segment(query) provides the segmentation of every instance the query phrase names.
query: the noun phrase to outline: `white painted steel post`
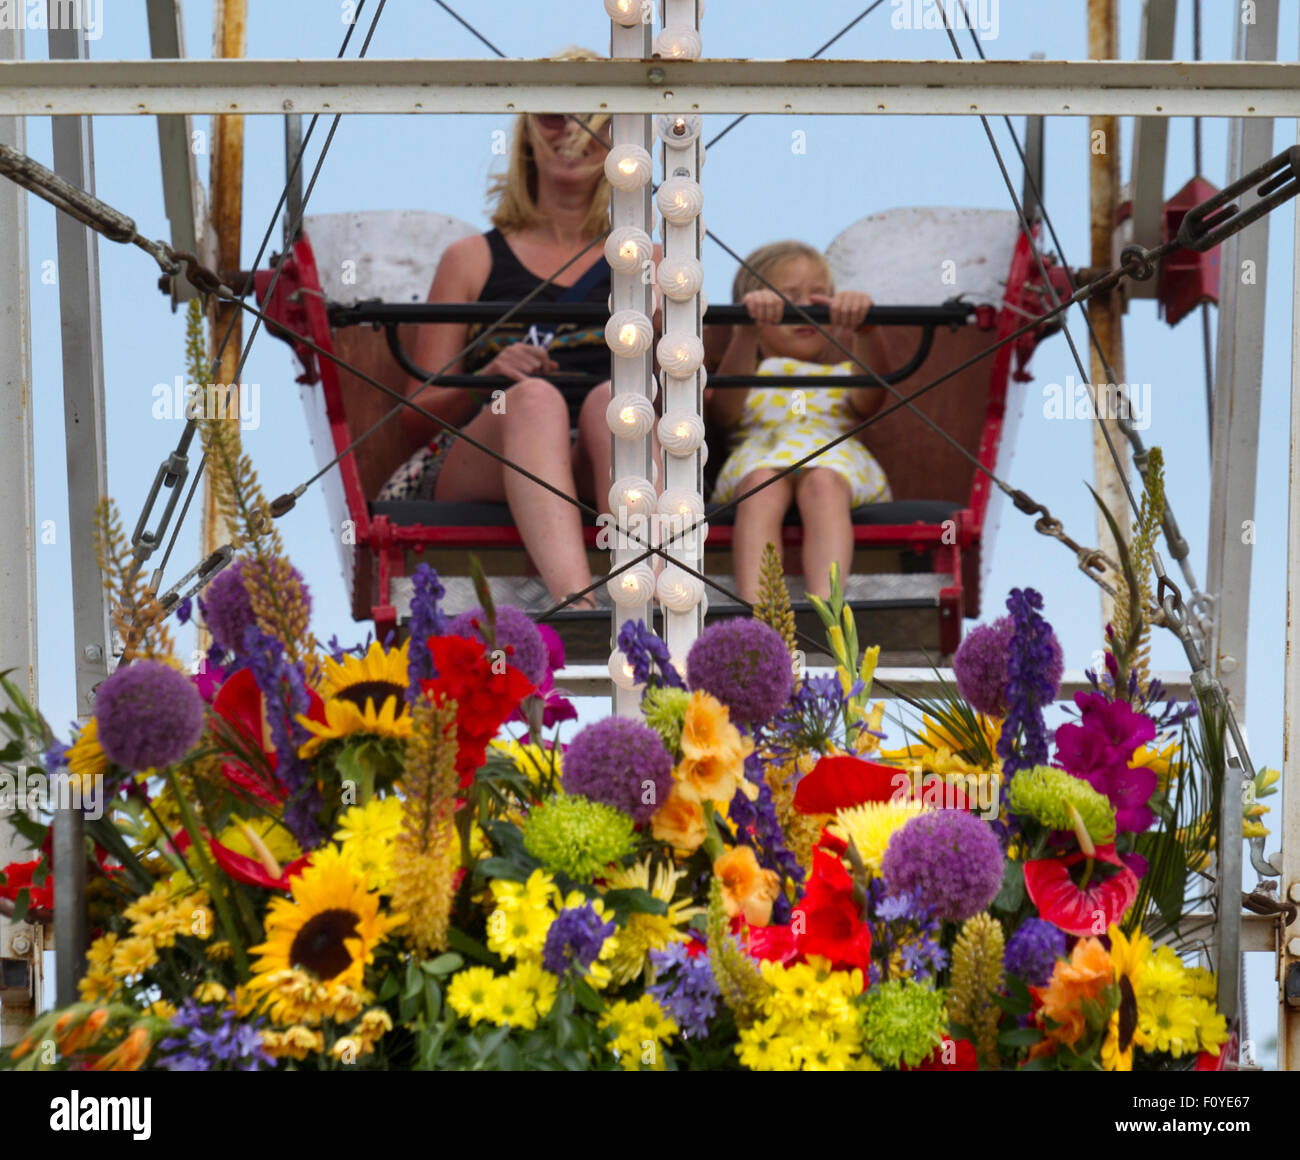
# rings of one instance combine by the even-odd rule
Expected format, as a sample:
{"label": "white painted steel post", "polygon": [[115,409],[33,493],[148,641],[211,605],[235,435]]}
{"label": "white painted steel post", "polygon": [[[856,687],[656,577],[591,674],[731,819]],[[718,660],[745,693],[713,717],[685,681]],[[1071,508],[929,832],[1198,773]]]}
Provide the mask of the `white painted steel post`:
{"label": "white painted steel post", "polygon": [[[11,670],[11,679],[34,704],[37,696],[36,521],[34,489],[33,410],[26,190],[0,178],[0,325],[0,474],[0,493],[12,513],[0,558],[0,672]],[[40,929],[27,924],[16,924],[0,916],[0,1046],[19,1041],[39,1002]],[[0,865],[31,858],[31,852],[0,813]],[[25,123],[21,117],[0,117],[0,142],[25,153]],[[24,49],[22,28],[0,28],[0,61],[22,59]]]}
{"label": "white painted steel post", "polygon": [[[655,477],[652,437],[655,416],[652,354],[653,268],[651,177],[652,130],[648,114],[614,114],[606,170],[611,186],[611,230],[604,249],[611,268],[611,314],[606,336],[611,349],[611,400],[607,413],[612,442],[609,506],[614,521],[611,543],[611,570],[634,560],[652,542]],[[619,573],[607,584],[612,603],[610,674],[613,682],[613,711],[629,717],[637,714],[640,697],[616,640],[624,624],[641,620],[651,627],[654,575],[652,558]],[[611,57],[643,59],[651,55],[651,10],[639,0],[610,0],[604,5],[611,18]]]}
{"label": "white painted steel post", "polygon": [[[704,158],[701,117],[673,111],[655,118],[655,128],[662,145],[663,180],[656,196],[662,219],[663,255],[657,279],[662,298],[663,334],[657,350],[663,388],[664,488],[658,500],[661,534],[667,555],[655,589],[663,610],[664,638],[679,670],[684,672],[686,654],[702,630],[708,599],[702,582],[678,565],[703,572],[703,545],[708,532],[702,492],[704,456],[702,412],[704,380],[703,311],[701,249],[704,237],[700,173]],[[698,0],[662,0],[662,28],[655,40],[655,55],[670,61],[697,59],[701,54],[700,20],[703,4]]]}

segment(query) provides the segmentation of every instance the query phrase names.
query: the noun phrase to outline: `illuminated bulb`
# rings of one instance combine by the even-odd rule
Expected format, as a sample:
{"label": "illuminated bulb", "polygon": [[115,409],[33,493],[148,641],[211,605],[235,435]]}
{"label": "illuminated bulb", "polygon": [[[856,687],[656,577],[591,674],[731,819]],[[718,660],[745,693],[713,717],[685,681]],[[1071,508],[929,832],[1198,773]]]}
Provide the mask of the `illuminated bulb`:
{"label": "illuminated bulb", "polygon": [[702,52],[702,39],[700,33],[693,27],[663,28],[654,40],[654,53],[663,58],[689,60],[698,59]]}
{"label": "illuminated bulb", "polygon": [[627,392],[612,397],[606,411],[606,418],[609,428],[616,437],[629,440],[643,438],[650,430],[655,422],[654,406],[644,395]]}
{"label": "illuminated bulb", "polygon": [[657,283],[663,294],[670,299],[677,302],[684,302],[699,292],[702,286],[704,274],[701,262],[694,257],[675,257],[662,259],[657,270]]}
{"label": "illuminated bulb", "polygon": [[669,376],[677,378],[686,378],[701,368],[704,358],[704,348],[702,340],[693,334],[681,333],[669,333],[662,337],[657,346],[658,361],[664,373]]}
{"label": "illuminated bulb", "polygon": [[605,332],[606,342],[615,355],[626,358],[636,357],[648,350],[653,340],[653,326],[650,318],[640,311],[632,310],[622,310],[614,313],[606,323]]}
{"label": "illuminated bulb", "polygon": [[605,175],[613,187],[621,191],[633,191],[642,187],[650,180],[652,169],[652,160],[649,152],[637,144],[620,144],[612,147],[606,155],[604,166]]}
{"label": "illuminated bulb", "polygon": [[656,593],[660,602],[671,612],[687,612],[699,604],[704,595],[704,585],[698,578],[673,565],[669,565],[661,573],[657,582]]}
{"label": "illuminated bulb", "polygon": [[698,115],[663,114],[656,117],[655,126],[657,134],[665,146],[678,149],[690,147],[699,138],[702,131],[702,120]]}
{"label": "illuminated bulb", "polygon": [[621,274],[635,274],[641,271],[645,263],[653,258],[653,241],[646,232],[634,226],[622,226],[611,231],[605,242],[605,257],[612,271]]}
{"label": "illuminated bulb", "polygon": [[613,601],[621,607],[631,607],[647,603],[653,597],[656,581],[652,568],[642,564],[628,569],[611,578],[607,583],[607,588]]}
{"label": "illuminated bulb", "polygon": [[654,485],[644,477],[628,476],[616,480],[608,493],[609,507],[621,523],[626,519],[632,517],[647,517],[653,513],[656,499]]}
{"label": "illuminated bulb", "polygon": [[658,432],[660,443],[666,453],[675,457],[684,457],[690,455],[703,444],[705,433],[704,421],[698,414],[684,411],[672,411],[665,414],[659,421]]}
{"label": "illuminated bulb", "polygon": [[604,7],[608,15],[613,22],[623,27],[631,27],[641,22],[642,0],[604,0]]}
{"label": "illuminated bulb", "polygon": [[636,686],[635,676],[631,665],[621,651],[616,651],[609,656],[608,669],[613,683],[619,688],[626,690],[633,690]]}
{"label": "illuminated bulb", "polygon": [[676,224],[688,224],[701,213],[703,198],[702,190],[698,182],[686,177],[673,177],[664,181],[659,187],[656,197],[657,206],[666,221]]}

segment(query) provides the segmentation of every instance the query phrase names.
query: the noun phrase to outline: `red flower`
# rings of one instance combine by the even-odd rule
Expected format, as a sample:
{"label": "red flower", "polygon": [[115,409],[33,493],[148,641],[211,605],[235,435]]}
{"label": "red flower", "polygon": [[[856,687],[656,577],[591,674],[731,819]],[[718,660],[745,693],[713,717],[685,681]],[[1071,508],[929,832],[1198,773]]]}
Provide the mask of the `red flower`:
{"label": "red flower", "polygon": [[[1122,863],[1113,844],[1096,847],[1093,872],[1086,887],[1080,888],[1071,877],[1070,869],[1086,859],[1086,854],[1077,850],[1062,857],[1048,857],[1027,862],[1023,868],[1026,891],[1042,917],[1068,934],[1079,936],[1102,935],[1112,923],[1118,923],[1136,897],[1139,887],[1139,877]],[[1099,879],[1097,862],[1115,867],[1115,872],[1104,879]]]}
{"label": "red flower", "polygon": [[751,927],[748,931],[748,951],[750,955],[761,960],[774,961],[786,966],[799,958],[799,953],[795,943],[795,937],[790,925],[770,924],[764,927]]}
{"label": "red flower", "polygon": [[236,852],[213,838],[208,843],[217,864],[231,879],[245,884],[288,893],[290,889],[290,879],[303,871],[311,855],[304,855],[283,868],[279,878],[272,877],[259,859]]}
{"label": "red flower", "polygon": [[901,1069],[905,1071],[976,1071],[978,1067],[975,1046],[967,1039],[954,1040],[945,1035],[942,1044],[923,1062],[913,1067],[903,1064]]}
{"label": "red flower", "polygon": [[836,969],[869,969],[871,953],[871,935],[869,927],[862,921],[854,895],[854,880],[839,859],[818,849],[813,852],[813,870],[802,901],[794,910],[791,926],[799,953],[805,957],[815,955],[829,959]]}
{"label": "red flower", "polygon": [[44,860],[39,857],[31,862],[13,862],[0,869],[5,881],[0,886],[0,898],[15,902],[21,890],[27,890],[29,897],[29,910],[49,912],[53,910],[54,902],[54,882],[52,874],[47,875],[43,886],[34,884],[33,876]]}
{"label": "red flower", "polygon": [[793,800],[794,808],[805,814],[828,814],[868,802],[886,802],[902,795],[911,796],[911,779],[908,773],[900,768],[871,762],[853,756],[823,756],[809,773],[798,783]]}
{"label": "red flower", "polygon": [[453,636],[430,637],[427,644],[439,677],[421,682],[423,693],[437,704],[452,698],[457,704],[457,745],[456,766],[462,790],[469,787],[477,769],[484,763],[488,744],[534,686],[520,671],[508,664],[489,662],[486,646],[481,642]]}

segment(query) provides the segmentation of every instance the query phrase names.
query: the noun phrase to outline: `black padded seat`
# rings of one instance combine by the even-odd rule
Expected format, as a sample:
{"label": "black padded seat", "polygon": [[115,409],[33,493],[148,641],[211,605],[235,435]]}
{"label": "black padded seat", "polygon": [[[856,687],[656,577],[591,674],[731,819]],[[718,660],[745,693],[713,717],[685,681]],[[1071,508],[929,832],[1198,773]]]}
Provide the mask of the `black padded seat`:
{"label": "black padded seat", "polygon": [[[372,516],[385,516],[398,526],[511,527],[513,522],[507,505],[494,503],[452,503],[419,500],[373,502],[370,506]],[[940,524],[963,505],[954,502],[927,500],[902,500],[859,507],[852,512],[855,525],[883,525]],[[710,504],[706,509],[711,523],[730,526],[734,517],[734,509],[715,516],[718,505]],[[792,506],[786,518],[787,525],[799,523],[797,509]],[[592,517],[584,516],[584,523],[595,524]]]}

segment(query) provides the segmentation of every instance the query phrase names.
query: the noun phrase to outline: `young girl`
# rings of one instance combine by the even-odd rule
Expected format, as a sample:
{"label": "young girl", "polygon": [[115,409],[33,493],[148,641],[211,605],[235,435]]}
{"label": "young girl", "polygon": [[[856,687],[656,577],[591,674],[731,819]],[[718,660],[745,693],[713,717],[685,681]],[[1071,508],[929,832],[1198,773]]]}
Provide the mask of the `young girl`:
{"label": "young girl", "polygon": [[[804,243],[785,241],[764,246],[749,256],[733,282],[734,301],[744,303],[755,325],[735,327],[716,374],[846,375],[864,373],[811,325],[778,326],[786,303],[760,281],[761,277],[798,305],[821,304],[830,307],[830,333],[864,365],[879,372],[885,368],[884,352],[871,330],[857,333],[872,302],[864,292],[834,292],[830,269],[821,254]],[[756,600],[762,550],[767,542],[781,546],[781,526],[792,502],[797,504],[803,528],[802,560],[807,592],[828,597],[830,565],[838,561],[843,576],[849,573],[853,548],[852,508],[891,499],[886,477],[866,447],[851,437],[737,505],[732,548],[738,592],[745,600]],[[883,387],[706,389],[707,404],[713,424],[735,432],[712,499],[724,503],[769,479],[876,412],[885,400]]]}

